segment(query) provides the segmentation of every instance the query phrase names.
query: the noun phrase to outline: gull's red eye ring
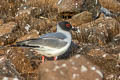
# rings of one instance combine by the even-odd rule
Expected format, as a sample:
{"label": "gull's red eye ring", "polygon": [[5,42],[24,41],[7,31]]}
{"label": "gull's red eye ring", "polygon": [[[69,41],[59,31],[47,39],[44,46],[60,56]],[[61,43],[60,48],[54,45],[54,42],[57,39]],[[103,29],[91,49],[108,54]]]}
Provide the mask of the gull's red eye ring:
{"label": "gull's red eye ring", "polygon": [[66,27],[70,27],[71,25],[70,24],[66,24]]}

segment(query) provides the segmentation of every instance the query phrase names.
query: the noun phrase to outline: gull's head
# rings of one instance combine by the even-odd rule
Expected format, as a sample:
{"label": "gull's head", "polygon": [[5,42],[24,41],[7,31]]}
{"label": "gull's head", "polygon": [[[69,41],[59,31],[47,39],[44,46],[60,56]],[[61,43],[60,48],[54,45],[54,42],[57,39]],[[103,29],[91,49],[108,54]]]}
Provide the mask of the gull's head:
{"label": "gull's head", "polygon": [[69,22],[65,21],[62,21],[58,23],[57,26],[57,31],[64,30],[64,31],[68,31],[72,30],[72,26]]}

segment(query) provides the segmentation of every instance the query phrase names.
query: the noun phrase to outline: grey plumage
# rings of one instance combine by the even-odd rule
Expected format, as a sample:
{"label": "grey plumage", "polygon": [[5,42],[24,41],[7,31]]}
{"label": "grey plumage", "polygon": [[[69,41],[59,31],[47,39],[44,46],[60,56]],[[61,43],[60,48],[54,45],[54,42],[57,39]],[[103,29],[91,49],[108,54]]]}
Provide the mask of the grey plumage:
{"label": "grey plumage", "polygon": [[49,33],[39,37],[42,38],[49,38],[47,37],[52,38],[56,38],[61,39],[65,39],[66,37],[63,33],[57,32],[55,33]]}
{"label": "grey plumage", "polygon": [[43,46],[45,46],[53,48],[57,48],[58,49],[65,46],[67,43],[66,41],[62,41],[67,37],[61,33],[57,32],[58,33],[49,33],[44,35],[39,38],[29,39],[30,40],[21,41],[16,43],[17,46],[29,47],[36,48],[38,47],[39,48]]}

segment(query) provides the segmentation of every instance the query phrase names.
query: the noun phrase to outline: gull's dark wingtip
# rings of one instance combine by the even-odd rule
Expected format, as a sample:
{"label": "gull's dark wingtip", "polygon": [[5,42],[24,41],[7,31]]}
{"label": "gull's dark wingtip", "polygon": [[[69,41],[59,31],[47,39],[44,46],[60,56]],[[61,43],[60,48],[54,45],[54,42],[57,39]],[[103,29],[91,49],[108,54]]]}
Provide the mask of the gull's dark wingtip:
{"label": "gull's dark wingtip", "polygon": [[37,46],[26,44],[19,42],[18,42],[14,45],[9,46],[12,47],[20,47],[33,48],[39,48],[39,46]]}
{"label": "gull's dark wingtip", "polygon": [[23,45],[21,45],[10,45],[10,47],[19,47]]}

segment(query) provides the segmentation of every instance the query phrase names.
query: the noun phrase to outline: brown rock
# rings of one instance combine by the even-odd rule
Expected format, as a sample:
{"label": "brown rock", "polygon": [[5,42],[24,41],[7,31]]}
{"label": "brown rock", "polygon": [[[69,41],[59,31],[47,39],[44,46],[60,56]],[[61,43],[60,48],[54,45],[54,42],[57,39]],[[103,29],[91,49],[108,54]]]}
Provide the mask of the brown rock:
{"label": "brown rock", "polygon": [[0,79],[3,80],[18,80],[20,79],[15,76],[13,77],[4,76],[0,76]]}
{"label": "brown rock", "polygon": [[78,26],[76,25],[80,25],[86,23],[87,23],[93,20],[92,15],[93,14],[87,11],[83,11],[85,12],[79,13],[73,16],[71,20],[72,24],[73,25]]}
{"label": "brown rock", "polygon": [[84,0],[84,4],[82,6],[82,10],[80,11],[88,11],[92,13],[93,18],[96,18],[97,17],[100,10],[101,6],[98,0]]}
{"label": "brown rock", "polygon": [[[118,72],[119,68],[120,68],[119,57],[120,49],[120,45],[115,45],[111,43],[109,46],[108,43],[106,47],[106,44],[104,47],[100,47],[100,50],[97,52],[98,48],[97,50],[95,50],[96,48],[89,51],[90,53],[91,51],[91,55],[93,51],[93,53],[93,55],[87,56],[89,55],[85,56],[91,61],[93,61],[91,62],[97,65],[101,68],[102,71],[104,71],[104,79],[107,80],[116,80],[114,79],[118,80],[117,79],[119,80],[119,76],[118,75],[120,72]],[[94,54],[95,53],[98,53],[96,54],[98,55]]]}
{"label": "brown rock", "polygon": [[109,55],[111,54],[105,52],[105,51],[98,49],[92,49],[87,53],[89,56],[98,57],[103,57],[105,59],[112,59],[110,60],[114,59],[113,55]]}
{"label": "brown rock", "polygon": [[[96,20],[97,25],[98,23],[98,27],[102,27],[104,31],[104,26],[107,32],[108,32],[108,36],[113,37],[118,34],[120,33],[120,28],[118,27],[120,24],[118,21],[112,18],[107,18],[101,17],[103,18],[98,18],[100,19]],[[101,23],[101,20],[103,25],[101,25],[100,21]],[[107,36],[107,35],[106,34],[106,36]]]}
{"label": "brown rock", "polygon": [[[11,63],[14,65],[17,71],[23,74],[28,73],[34,72],[33,71],[33,69],[31,65],[29,60],[26,58],[25,53],[29,51],[27,49],[19,48],[12,48],[7,50],[8,52],[9,50],[8,55],[8,59],[10,59]],[[17,53],[17,54],[16,55],[16,53]]]}
{"label": "brown rock", "polygon": [[99,49],[91,49],[88,53],[88,55],[93,56],[101,56],[101,57],[105,54],[107,54],[105,52]]}
{"label": "brown rock", "polygon": [[[0,55],[0,64],[3,64],[4,64],[7,58],[5,55],[1,55],[0,53],[1,57]],[[1,65],[0,66],[1,68]]]}
{"label": "brown rock", "polygon": [[[5,46],[5,45],[11,44],[11,43],[14,43],[16,40],[18,38],[25,33],[24,32],[18,29],[18,30],[15,29],[15,30],[14,29],[12,33],[6,34],[4,36],[0,36],[0,46]],[[18,30],[19,30],[19,31]]]}
{"label": "brown rock", "polygon": [[90,61],[85,58],[85,57],[78,54],[79,55],[77,55],[73,57],[71,57],[71,59],[59,61],[53,62],[54,61],[50,62],[46,62],[40,65],[40,80],[95,80],[97,79],[102,80],[103,76],[103,75],[99,68],[91,63]]}
{"label": "brown rock", "polygon": [[59,9],[58,10],[59,13],[64,12],[72,12],[77,11],[78,13],[81,9],[82,5],[84,1],[85,0],[75,0],[77,1],[73,0],[66,0],[68,1],[62,0],[46,0],[48,1],[44,0],[30,0],[28,1],[27,1],[26,5],[32,6],[35,7],[41,7],[41,10],[45,11],[44,10],[44,9],[49,10],[47,9],[51,10],[51,8],[55,9]]}
{"label": "brown rock", "polygon": [[36,76],[37,76],[37,74],[35,70],[35,68],[33,68],[32,63],[28,57],[25,55],[29,53],[29,49],[24,48],[20,48],[16,47],[17,48],[13,47],[15,48],[11,47],[13,48],[7,47],[2,48],[4,49],[0,49],[0,53],[2,52],[4,55],[2,55],[0,54],[0,71],[3,71],[1,72],[0,73],[1,74],[0,79],[2,79],[7,78],[11,80],[14,79],[27,80],[25,79],[34,80],[38,80]]}
{"label": "brown rock", "polygon": [[25,13],[21,14],[15,17],[16,22],[17,22],[20,29],[20,31],[21,31],[24,33],[22,34],[27,33],[33,29],[37,30],[41,33],[40,34],[46,33],[44,32],[49,31],[53,24],[50,24],[53,22],[51,20],[45,17],[40,17],[40,19],[35,18],[31,16],[33,13],[31,14],[30,14]]}
{"label": "brown rock", "polygon": [[120,23],[114,19],[112,18],[104,18],[102,17],[98,19],[97,20],[86,24],[82,24],[81,26],[77,26],[79,27],[79,31],[78,34],[74,34],[72,35],[76,35],[76,36],[80,43],[81,42],[85,42],[98,43],[99,45],[103,45],[109,42],[109,40],[110,42],[112,38],[116,35],[120,33],[120,26],[119,28]]}
{"label": "brown rock", "polygon": [[70,0],[66,0],[68,1],[62,0],[46,0],[48,1],[44,0],[34,0],[36,1],[32,0],[29,0],[29,2],[28,0],[26,4],[29,5],[31,5],[35,7],[36,5],[36,7],[40,6],[38,7],[43,7],[44,5],[44,8],[49,8],[50,10],[51,6],[53,8],[57,8],[59,13],[62,12],[68,12],[79,11],[79,9],[80,9],[82,5],[84,0],[76,0],[78,1]]}
{"label": "brown rock", "polygon": [[[4,55],[5,51],[2,49],[0,49],[0,55]],[[1,47],[0,46],[0,48],[1,48]]]}
{"label": "brown rock", "polygon": [[104,7],[110,10],[110,11],[120,13],[120,2],[116,0],[99,0],[100,4]]}
{"label": "brown rock", "polygon": [[5,34],[11,33],[14,28],[16,27],[16,23],[14,22],[11,22],[4,24],[1,26],[0,27],[0,36],[3,36]]}
{"label": "brown rock", "polygon": [[120,44],[120,33],[118,34],[115,36],[114,35],[113,41],[117,43],[118,44]]}
{"label": "brown rock", "polygon": [[[12,17],[15,16],[15,15],[18,10],[18,9],[21,5],[23,1],[17,0],[15,1],[1,1],[0,4],[1,5],[0,9],[1,13],[0,11],[0,17],[5,20],[6,19],[8,19],[8,17]],[[11,21],[11,20],[10,19],[10,21]]]}
{"label": "brown rock", "polygon": [[18,28],[18,24],[17,24],[14,22],[10,22],[5,24],[4,23],[1,27],[0,25],[0,36],[1,34],[0,39],[0,46],[2,46],[13,43],[17,38],[24,34],[24,31],[22,31],[19,29]]}
{"label": "brown rock", "polygon": [[[32,16],[40,16],[41,15],[41,16],[47,16],[47,17],[50,17],[50,18],[53,17],[53,15],[57,15],[58,10],[57,10],[57,2],[58,2],[58,0],[30,0],[26,2],[26,4],[27,6],[31,6],[37,9],[32,10]],[[52,16],[51,16],[52,15]]]}
{"label": "brown rock", "polygon": [[57,4],[58,4],[58,11],[59,13],[64,12],[79,12],[81,9],[84,2],[84,0],[59,0]]}
{"label": "brown rock", "polygon": [[39,36],[39,32],[36,30],[31,30],[29,33],[23,36],[16,40],[16,42],[17,42],[29,39],[34,38],[38,38]]}
{"label": "brown rock", "polygon": [[4,20],[2,19],[0,19],[0,24],[1,26],[4,22]]}
{"label": "brown rock", "polygon": [[26,32],[25,27],[26,25],[30,23],[31,17],[28,13],[22,13],[22,11],[20,15],[19,13],[15,16],[15,20],[18,25],[20,29],[19,31],[22,31],[24,34]]}
{"label": "brown rock", "polygon": [[119,21],[120,24],[120,16],[118,16],[114,18],[118,21]]}
{"label": "brown rock", "polygon": [[57,4],[58,0],[30,0],[28,1],[27,1],[26,5],[32,6],[36,7],[44,5],[42,6],[51,6],[52,5],[55,9],[56,5],[56,2]]}
{"label": "brown rock", "polygon": [[26,14],[30,15],[31,13],[31,12],[34,8],[31,7],[26,9],[20,10],[17,12],[15,17],[17,17],[21,15]]}

